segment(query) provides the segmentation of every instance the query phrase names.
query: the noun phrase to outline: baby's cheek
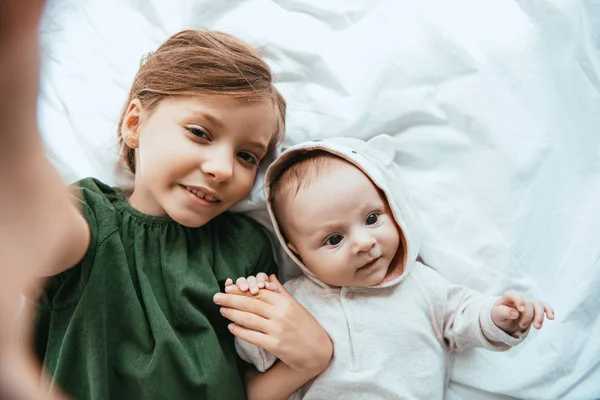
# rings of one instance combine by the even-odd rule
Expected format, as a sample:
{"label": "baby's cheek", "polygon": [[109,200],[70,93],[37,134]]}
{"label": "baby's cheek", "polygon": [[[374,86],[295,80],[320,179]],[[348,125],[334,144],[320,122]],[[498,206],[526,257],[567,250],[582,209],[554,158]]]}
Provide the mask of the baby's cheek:
{"label": "baby's cheek", "polygon": [[302,261],[307,269],[311,272],[319,277],[320,277],[327,274],[327,268],[324,266],[328,264],[321,261],[321,258],[306,258],[302,260]]}

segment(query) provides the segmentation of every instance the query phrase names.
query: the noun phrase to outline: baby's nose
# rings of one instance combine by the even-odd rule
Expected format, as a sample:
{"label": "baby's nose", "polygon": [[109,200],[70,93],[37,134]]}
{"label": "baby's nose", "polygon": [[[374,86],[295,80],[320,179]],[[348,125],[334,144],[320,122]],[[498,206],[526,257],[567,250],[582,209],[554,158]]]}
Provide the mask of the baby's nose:
{"label": "baby's nose", "polygon": [[376,241],[374,237],[366,235],[363,236],[358,238],[357,239],[355,243],[355,248],[357,253],[362,252],[369,252],[376,245]]}

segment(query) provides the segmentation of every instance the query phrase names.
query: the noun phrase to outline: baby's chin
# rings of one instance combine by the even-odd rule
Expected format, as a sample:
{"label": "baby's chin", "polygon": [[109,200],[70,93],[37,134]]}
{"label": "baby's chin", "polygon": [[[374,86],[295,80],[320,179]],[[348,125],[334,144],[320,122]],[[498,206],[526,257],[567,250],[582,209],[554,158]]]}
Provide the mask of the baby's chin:
{"label": "baby's chin", "polygon": [[388,269],[381,269],[372,273],[367,277],[361,279],[350,286],[367,287],[374,287],[379,286],[388,281],[387,279],[388,273]]}
{"label": "baby's chin", "polygon": [[379,286],[391,281],[401,276],[404,270],[402,263],[395,262],[395,258],[388,266],[388,267],[379,277],[379,281],[371,286]]}
{"label": "baby's chin", "polygon": [[388,276],[387,270],[380,273],[373,277],[373,281],[368,284],[363,286],[379,286],[389,281]]}

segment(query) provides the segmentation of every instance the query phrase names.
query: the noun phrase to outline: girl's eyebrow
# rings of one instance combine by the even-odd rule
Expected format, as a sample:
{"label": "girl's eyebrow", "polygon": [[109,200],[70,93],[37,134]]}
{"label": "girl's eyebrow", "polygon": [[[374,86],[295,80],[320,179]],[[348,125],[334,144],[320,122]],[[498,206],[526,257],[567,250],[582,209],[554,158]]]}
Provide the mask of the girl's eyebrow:
{"label": "girl's eyebrow", "polygon": [[267,149],[267,147],[264,143],[255,141],[249,141],[248,144],[249,146],[254,148],[258,152],[262,154],[266,153]]}
{"label": "girl's eyebrow", "polygon": [[190,112],[195,118],[208,120],[210,123],[218,128],[223,129],[225,125],[224,124],[220,119],[213,115],[208,113],[195,110],[189,110]]}

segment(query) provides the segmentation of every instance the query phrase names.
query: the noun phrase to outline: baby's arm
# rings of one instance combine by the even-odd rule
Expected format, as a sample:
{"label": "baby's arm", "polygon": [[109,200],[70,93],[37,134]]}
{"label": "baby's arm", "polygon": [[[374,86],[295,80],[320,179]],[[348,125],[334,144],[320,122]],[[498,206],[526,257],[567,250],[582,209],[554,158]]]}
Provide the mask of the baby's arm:
{"label": "baby's arm", "polygon": [[[500,351],[505,350],[522,342],[527,337],[527,330],[513,329],[522,321],[528,328],[532,320],[541,323],[539,316],[543,314],[538,312],[538,319],[533,320],[534,310],[534,302],[530,302],[531,308],[531,315],[526,307],[525,313],[519,315],[517,319],[506,320],[511,310],[495,297],[485,296],[479,292],[464,286],[450,283],[439,274],[432,269],[422,265],[413,272],[423,294],[430,300],[430,312],[435,317],[436,332],[450,350],[457,351],[471,347],[482,347],[492,350]],[[520,300],[516,299],[517,307],[521,306]],[[547,311],[552,314],[551,309]]]}
{"label": "baby's arm", "polygon": [[514,290],[509,290],[500,298],[496,302],[492,308],[491,315],[494,324],[508,334],[512,335],[518,332],[524,332],[528,330],[532,324],[537,329],[541,329],[544,319],[544,313],[549,320],[554,320],[554,311],[551,306],[538,300],[526,299],[518,292]]}
{"label": "baby's arm", "polygon": [[267,372],[263,373],[256,371],[249,371],[246,375],[246,390],[248,400],[283,400],[288,398],[301,387],[321,372],[301,371],[295,370],[283,362],[279,361],[271,368]]}

